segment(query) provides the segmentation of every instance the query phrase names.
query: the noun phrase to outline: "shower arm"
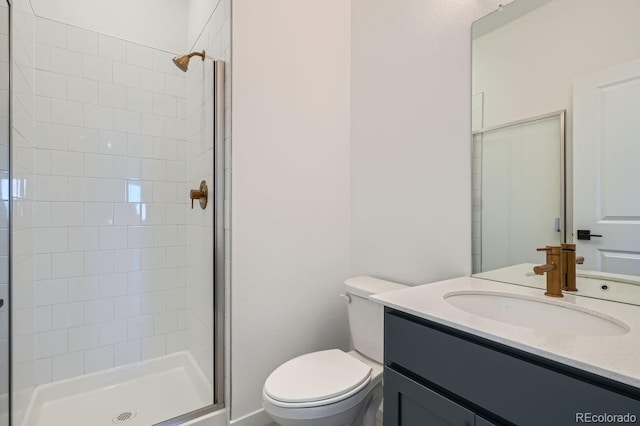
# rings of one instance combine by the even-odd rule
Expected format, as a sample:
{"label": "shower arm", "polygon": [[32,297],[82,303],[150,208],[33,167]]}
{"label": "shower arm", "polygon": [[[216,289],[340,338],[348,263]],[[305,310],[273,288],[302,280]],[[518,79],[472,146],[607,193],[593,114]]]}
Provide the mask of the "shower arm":
{"label": "shower arm", "polygon": [[194,56],[200,56],[202,59],[203,62],[205,59],[205,52],[204,50],[201,52],[193,52],[187,55],[187,56],[189,59],[193,57]]}

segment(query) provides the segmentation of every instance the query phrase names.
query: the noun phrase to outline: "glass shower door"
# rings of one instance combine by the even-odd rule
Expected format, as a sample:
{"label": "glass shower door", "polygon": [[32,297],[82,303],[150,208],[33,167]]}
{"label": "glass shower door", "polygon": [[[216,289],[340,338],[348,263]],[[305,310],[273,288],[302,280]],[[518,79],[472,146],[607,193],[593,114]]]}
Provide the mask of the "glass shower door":
{"label": "glass shower door", "polygon": [[[81,426],[105,424],[176,425],[224,407],[224,190],[225,96],[224,62],[219,40],[228,39],[227,7],[216,8],[197,46],[213,56],[197,62],[184,74],[172,64],[173,53],[130,39],[93,31],[89,22],[74,24],[36,15],[27,0],[0,1],[0,268],[0,338],[0,426]],[[209,187],[209,206],[190,202],[191,189],[197,189],[204,179]],[[104,23],[118,28],[118,23],[105,18]],[[43,53],[52,60],[36,63]],[[126,8],[121,13],[134,13],[136,7]]]}
{"label": "glass shower door", "polygon": [[474,136],[476,155],[475,162],[474,189],[481,196],[474,205],[476,216],[476,228],[475,255],[480,254],[479,270],[474,268],[474,272],[488,271],[522,263],[536,263],[539,257],[535,249],[547,245],[558,245],[563,242],[562,225],[564,204],[562,146],[563,148],[563,115],[558,112],[542,118],[535,118],[482,131]]}
{"label": "glass shower door", "polygon": [[7,2],[0,2],[0,426],[9,426],[9,380],[10,376],[9,369],[9,312],[8,308],[9,292],[9,247],[10,243],[9,234],[9,107],[9,68],[10,64],[9,47],[9,8]]}

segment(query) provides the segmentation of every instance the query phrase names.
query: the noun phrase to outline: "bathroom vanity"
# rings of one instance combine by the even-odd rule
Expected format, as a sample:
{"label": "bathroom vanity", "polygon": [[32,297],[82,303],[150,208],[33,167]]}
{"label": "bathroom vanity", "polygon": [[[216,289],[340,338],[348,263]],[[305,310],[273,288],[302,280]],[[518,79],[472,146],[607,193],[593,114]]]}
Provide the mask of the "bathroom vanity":
{"label": "bathroom vanity", "polygon": [[567,295],[562,302],[552,301],[553,309],[567,309],[567,324],[577,308],[578,316],[593,314],[604,321],[613,321],[609,330],[595,328],[563,330],[561,323],[556,329],[535,326],[535,315],[531,325],[521,323],[517,325],[469,312],[446,300],[462,294],[498,297],[503,308],[509,311],[512,298],[533,303],[532,313],[539,308],[541,315],[547,316],[545,298],[535,289],[467,277],[416,287],[371,297],[385,306],[384,419],[385,426],[432,425],[448,424],[461,425],[555,425],[593,423],[603,415],[623,417],[607,417],[595,424],[612,424],[613,420],[640,421],[640,347],[639,343],[640,307]]}

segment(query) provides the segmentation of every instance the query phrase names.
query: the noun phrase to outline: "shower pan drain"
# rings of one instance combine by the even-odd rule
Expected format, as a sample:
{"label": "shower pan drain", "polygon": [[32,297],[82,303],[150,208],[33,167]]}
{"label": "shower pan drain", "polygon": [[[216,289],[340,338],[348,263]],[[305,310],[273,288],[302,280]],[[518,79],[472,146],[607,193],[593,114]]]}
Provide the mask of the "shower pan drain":
{"label": "shower pan drain", "polygon": [[137,412],[131,411],[124,411],[112,419],[113,424],[119,424],[127,422],[131,420],[136,416]]}

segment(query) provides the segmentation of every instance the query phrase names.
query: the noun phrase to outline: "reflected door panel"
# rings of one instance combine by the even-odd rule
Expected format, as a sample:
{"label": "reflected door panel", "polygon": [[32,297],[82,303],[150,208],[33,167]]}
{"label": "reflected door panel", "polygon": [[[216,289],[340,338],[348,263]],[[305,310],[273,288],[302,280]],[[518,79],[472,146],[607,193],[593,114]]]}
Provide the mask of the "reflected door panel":
{"label": "reflected door panel", "polygon": [[[638,162],[640,151],[640,59],[581,77],[574,81],[574,236],[578,252],[585,257],[584,269],[632,275],[640,275],[640,168]],[[586,240],[578,238],[578,230],[589,230],[592,234],[603,235]]]}

